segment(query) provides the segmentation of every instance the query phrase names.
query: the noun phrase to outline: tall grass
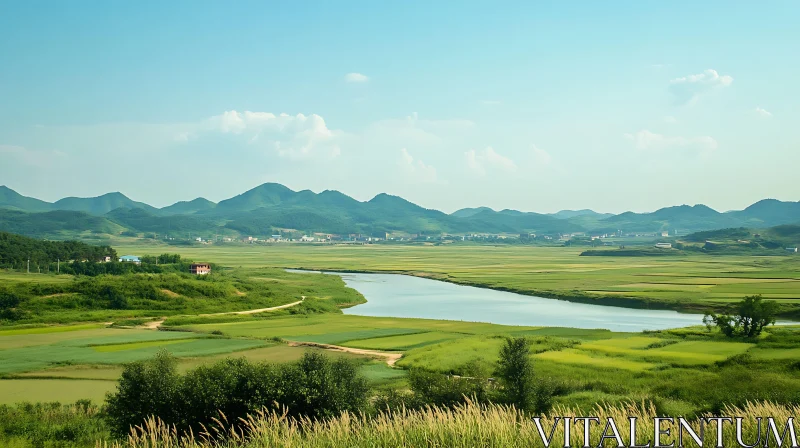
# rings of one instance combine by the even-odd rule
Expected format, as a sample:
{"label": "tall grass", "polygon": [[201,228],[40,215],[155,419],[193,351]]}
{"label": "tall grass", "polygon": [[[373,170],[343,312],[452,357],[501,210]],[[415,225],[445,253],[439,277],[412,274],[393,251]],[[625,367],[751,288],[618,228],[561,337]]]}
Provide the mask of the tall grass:
{"label": "tall grass", "polygon": [[[323,447],[538,447],[544,446],[534,421],[512,407],[493,405],[482,406],[470,402],[452,409],[430,407],[420,411],[398,410],[373,417],[359,416],[346,413],[336,418],[319,421],[289,419],[285,414],[265,411],[248,418],[242,432],[218,429],[228,427],[223,416],[218,422],[218,427],[201,434],[178,437],[174,429],[153,419],[135,430],[125,443],[98,443],[97,448],[253,448],[282,447],[302,448]],[[613,418],[626,446],[630,441],[629,417],[637,417],[637,443],[644,444],[654,439],[654,418],[658,416],[654,406],[642,402],[616,405],[598,405],[590,415],[600,418],[601,424],[591,425],[590,446],[597,446],[609,418]],[[785,406],[768,403],[749,403],[742,407],[726,407],[722,415],[734,417],[743,416],[743,441],[751,445],[758,439],[756,417],[773,417],[781,432],[788,418],[800,415],[800,405]],[[543,429],[548,436],[556,416],[575,417],[582,415],[569,408],[556,408],[542,422]],[[727,424],[722,426],[724,446],[738,446],[734,424]],[[572,425],[570,436],[570,446],[583,446],[583,423]],[[663,436],[660,443],[667,444],[675,440],[679,426],[676,422],[661,424],[662,430],[671,429],[671,436]],[[717,434],[715,423],[706,427],[703,446],[715,446]],[[552,446],[564,446],[563,420],[556,425]],[[683,446],[697,446],[689,435],[684,431]],[[691,420],[691,427],[700,434],[700,420]],[[762,425],[760,446],[764,446],[766,423]],[[792,441],[787,436],[782,446],[792,446]],[[776,446],[774,438],[770,438],[769,446]],[[613,439],[605,446],[617,446]]]}

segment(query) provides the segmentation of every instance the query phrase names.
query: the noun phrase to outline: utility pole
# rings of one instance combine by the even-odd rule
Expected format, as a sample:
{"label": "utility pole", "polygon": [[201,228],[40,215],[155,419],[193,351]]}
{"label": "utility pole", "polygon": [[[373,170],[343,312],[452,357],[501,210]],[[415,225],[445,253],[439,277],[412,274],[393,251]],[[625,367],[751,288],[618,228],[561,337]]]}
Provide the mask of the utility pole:
{"label": "utility pole", "polygon": [[30,271],[30,259],[28,259],[27,262],[27,272],[29,275]]}
{"label": "utility pole", "polygon": [[60,259],[57,259],[57,273],[60,274]]}

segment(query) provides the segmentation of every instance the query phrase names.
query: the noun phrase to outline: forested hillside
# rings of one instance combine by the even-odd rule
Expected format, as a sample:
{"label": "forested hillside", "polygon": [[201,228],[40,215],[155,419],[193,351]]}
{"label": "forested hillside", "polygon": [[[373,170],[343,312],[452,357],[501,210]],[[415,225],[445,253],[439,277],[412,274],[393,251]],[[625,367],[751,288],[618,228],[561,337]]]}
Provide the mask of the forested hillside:
{"label": "forested hillside", "polygon": [[118,256],[113,248],[106,246],[94,246],[75,241],[45,241],[5,232],[0,232],[0,268],[20,267],[29,260],[35,264],[51,263],[60,260],[64,262],[71,260],[85,260],[96,261],[108,256],[114,259]]}

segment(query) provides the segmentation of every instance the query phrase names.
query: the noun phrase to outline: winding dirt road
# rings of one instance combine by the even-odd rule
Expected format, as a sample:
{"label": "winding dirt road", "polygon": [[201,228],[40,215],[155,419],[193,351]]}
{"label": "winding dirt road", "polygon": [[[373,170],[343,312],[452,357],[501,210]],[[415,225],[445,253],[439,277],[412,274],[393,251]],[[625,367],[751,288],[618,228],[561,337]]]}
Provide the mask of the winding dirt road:
{"label": "winding dirt road", "polygon": [[[301,295],[301,300],[291,303],[278,306],[250,310],[230,312],[226,312],[195,315],[202,317],[226,315],[245,315],[254,314],[282,309],[292,307],[298,305],[304,301],[306,297]],[[157,330],[167,318],[164,318],[159,320],[145,323],[138,328]]]}
{"label": "winding dirt road", "polygon": [[320,348],[327,350],[339,351],[353,354],[369,356],[384,359],[389,367],[394,367],[396,362],[404,355],[400,353],[379,351],[377,350],[362,349],[326,344],[310,342],[289,341],[288,346],[304,346]]}

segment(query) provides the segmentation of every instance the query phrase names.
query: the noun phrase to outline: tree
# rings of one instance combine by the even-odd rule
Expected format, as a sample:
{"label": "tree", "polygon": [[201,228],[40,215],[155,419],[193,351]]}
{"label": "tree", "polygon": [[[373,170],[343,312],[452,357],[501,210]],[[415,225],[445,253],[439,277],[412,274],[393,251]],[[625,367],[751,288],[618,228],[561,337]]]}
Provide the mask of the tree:
{"label": "tree", "polygon": [[503,387],[502,396],[508,404],[513,404],[519,409],[529,411],[535,410],[537,390],[534,381],[534,372],[529,341],[523,337],[517,338],[507,338],[500,352],[500,357],[496,371]]}
{"label": "tree", "polygon": [[156,416],[168,424],[177,424],[182,401],[178,396],[180,377],[177,372],[177,360],[165,350],[161,350],[152,360],[137,362],[127,365],[124,369],[118,384],[116,393],[108,395],[106,399],[107,418],[110,424],[112,432],[119,437],[123,437],[128,434],[132,426],[141,425],[149,416]]}
{"label": "tree", "polygon": [[104,286],[101,290],[100,294],[102,298],[108,300],[109,308],[114,309],[126,309],[128,306],[128,302],[126,297],[115,288],[111,286]]}
{"label": "tree", "polygon": [[740,336],[749,338],[753,338],[759,336],[765,327],[776,322],[777,303],[773,301],[764,301],[760,294],[759,295],[747,296],[738,304],[738,313],[735,315],[717,315],[713,313],[707,313],[704,317],[703,321],[710,330],[714,325],[718,327],[723,334],[729,337],[735,337]]}

